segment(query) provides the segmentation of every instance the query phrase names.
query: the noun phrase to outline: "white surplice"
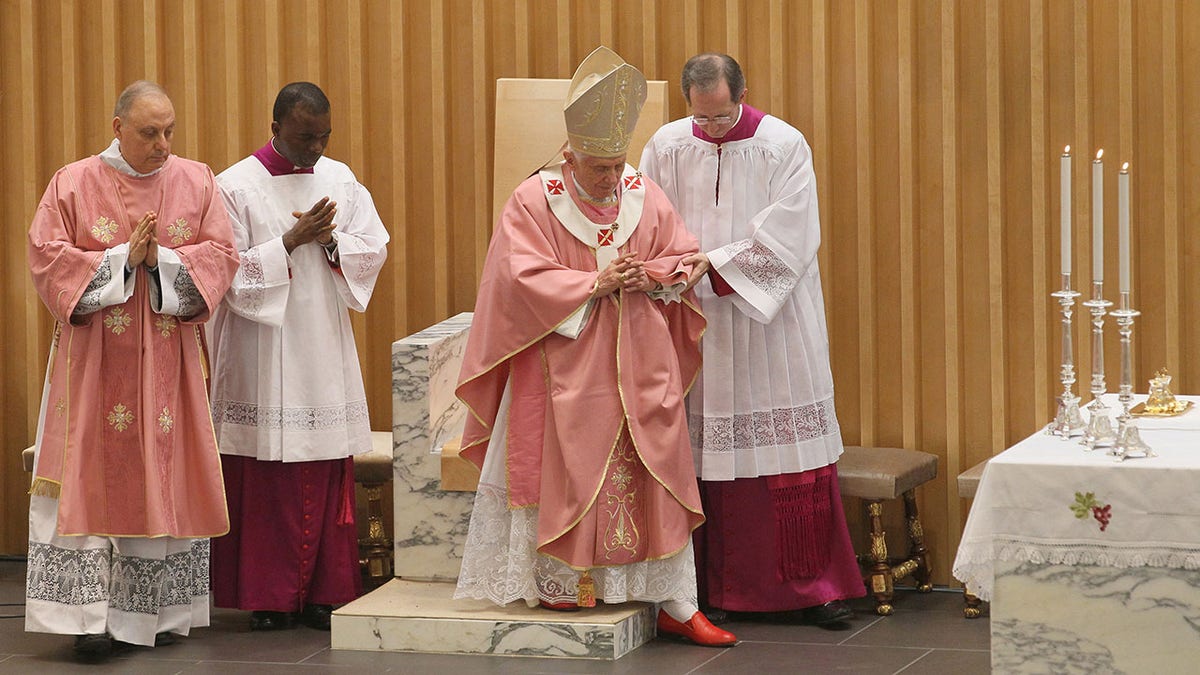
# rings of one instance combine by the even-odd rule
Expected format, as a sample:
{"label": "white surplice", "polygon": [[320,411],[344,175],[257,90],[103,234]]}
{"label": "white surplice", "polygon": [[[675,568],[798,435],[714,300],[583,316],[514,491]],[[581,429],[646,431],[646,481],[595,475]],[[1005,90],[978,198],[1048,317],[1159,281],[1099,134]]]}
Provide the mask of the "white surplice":
{"label": "white surplice", "polygon": [[[347,308],[364,312],[386,257],[387,233],[368,191],[345,164],[322,156],[311,174],[272,176],[258,159],[250,155],[216,177],[231,220],[242,263],[235,280],[209,327],[213,364],[213,415],[220,452],[271,461],[304,461],[337,459],[370,451],[371,443],[366,397]],[[281,238],[295,223],[294,211],[307,211],[324,196],[336,202],[336,254],[330,255],[316,242],[298,246],[288,255]]]}
{"label": "white surplice", "polygon": [[719,298],[707,279],[695,286],[709,325],[702,342],[704,367],[689,397],[689,425],[698,473],[703,480],[724,480],[802,472],[835,463],[843,448],[835,414],[823,298],[817,261],[820,227],[811,149],[801,133],[780,119],[766,115],[751,138],[714,144],[693,136],[691,117],[675,121],[659,129],[644,149],[639,169],[662,187],[721,276],[736,292]]}

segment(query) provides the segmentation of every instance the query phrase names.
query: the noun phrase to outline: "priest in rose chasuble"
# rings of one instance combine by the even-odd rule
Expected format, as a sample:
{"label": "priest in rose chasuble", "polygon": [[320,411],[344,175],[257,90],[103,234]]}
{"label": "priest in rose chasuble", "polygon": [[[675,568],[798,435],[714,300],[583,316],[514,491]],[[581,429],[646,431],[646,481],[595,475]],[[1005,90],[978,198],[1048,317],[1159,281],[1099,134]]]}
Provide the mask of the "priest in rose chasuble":
{"label": "priest in rose chasuble", "polygon": [[581,64],[571,83],[565,111],[569,143],[563,162],[543,168],[516,189],[499,217],[487,256],[457,393],[470,410],[461,454],[482,467],[456,597],[488,599],[500,605],[519,600],[556,611],[635,600],[661,603],[658,630],[716,647],[735,644],[734,636],[711,625],[697,608],[691,533],[703,520],[684,416],[684,397],[700,366],[698,342],[706,324],[686,286],[691,268],[681,261],[699,249],[660,189],[624,162],[629,140],[646,94],[644,77],[609,49],[599,48]]}
{"label": "priest in rose chasuble", "polygon": [[209,167],[169,153],[176,122],[170,99],[158,85],[144,81],[131,84],[119,97],[113,117],[114,142],[101,153],[65,166],[52,177],[30,227],[28,255],[35,288],[56,321],[39,418],[30,506],[26,631],[76,635],[76,653],[90,659],[107,657],[114,641],[151,646],[208,624],[209,538],[226,533],[228,524],[217,449],[209,414],[203,324],[220,302],[238,267],[231,228]]}

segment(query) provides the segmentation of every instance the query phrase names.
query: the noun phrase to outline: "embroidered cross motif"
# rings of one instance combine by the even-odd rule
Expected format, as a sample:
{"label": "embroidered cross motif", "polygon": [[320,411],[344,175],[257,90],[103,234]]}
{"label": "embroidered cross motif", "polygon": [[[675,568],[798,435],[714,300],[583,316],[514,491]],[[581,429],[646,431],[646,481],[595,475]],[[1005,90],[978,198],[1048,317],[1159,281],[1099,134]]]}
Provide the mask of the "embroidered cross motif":
{"label": "embroidered cross motif", "polygon": [[642,177],[640,172],[632,176],[624,177],[624,187],[628,190],[642,189]]}
{"label": "embroidered cross motif", "polygon": [[598,244],[600,246],[609,246],[613,244],[613,228],[608,228],[599,231],[597,234]]}
{"label": "embroidered cross motif", "polygon": [[193,235],[193,231],[188,225],[186,219],[180,218],[167,228],[167,233],[171,236],[171,240],[173,244],[179,245],[190,239]]}
{"label": "embroidered cross motif", "polygon": [[556,179],[551,179],[546,182],[546,189],[548,194],[553,195],[559,195],[563,193],[565,189],[563,181]]}
{"label": "embroidered cross motif", "polygon": [[67,406],[66,402],[63,398],[59,398],[56,402],[54,408],[57,415],[61,417],[65,411]]}
{"label": "embroidered cross motif", "polygon": [[164,433],[170,433],[174,425],[174,421],[167,407],[164,407],[157,420],[160,427]]}
{"label": "embroidered cross motif", "polygon": [[633,479],[631,472],[625,467],[618,467],[611,476],[610,479],[619,492],[627,492]]}
{"label": "embroidered cross motif", "polygon": [[115,307],[104,320],[104,324],[112,330],[113,334],[118,335],[122,334],[132,322],[132,317],[128,314],[120,307]]}
{"label": "embroidered cross motif", "polygon": [[132,412],[122,404],[117,404],[107,416],[108,422],[119,432],[125,431],[134,419]]}
{"label": "embroidered cross motif", "polygon": [[155,321],[155,325],[163,338],[170,338],[177,325],[175,318],[171,316],[164,316],[160,315]]}
{"label": "embroidered cross motif", "polygon": [[118,226],[115,220],[111,220],[101,215],[97,220],[95,225],[92,226],[91,231],[92,236],[103,243],[110,243],[113,239]]}
{"label": "embroidered cross motif", "polygon": [[631,444],[617,449],[606,468],[611,469],[610,484],[604,488],[605,505],[601,508],[608,519],[604,537],[605,557],[610,560],[622,559],[637,552],[642,544],[637,522],[641,519],[639,501],[635,489],[631,490],[634,479],[633,473],[637,461]]}

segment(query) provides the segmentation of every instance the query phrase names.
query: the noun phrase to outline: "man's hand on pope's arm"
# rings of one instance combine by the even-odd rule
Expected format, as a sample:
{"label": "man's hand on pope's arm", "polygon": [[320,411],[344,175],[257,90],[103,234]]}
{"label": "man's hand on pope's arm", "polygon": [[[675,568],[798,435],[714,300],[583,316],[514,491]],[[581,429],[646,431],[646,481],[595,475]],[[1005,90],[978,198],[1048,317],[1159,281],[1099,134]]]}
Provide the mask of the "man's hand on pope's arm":
{"label": "man's hand on pope's arm", "polygon": [[687,285],[684,291],[689,290],[707,273],[711,266],[707,255],[702,252],[698,252],[683,258],[681,262],[684,264],[693,266]]}

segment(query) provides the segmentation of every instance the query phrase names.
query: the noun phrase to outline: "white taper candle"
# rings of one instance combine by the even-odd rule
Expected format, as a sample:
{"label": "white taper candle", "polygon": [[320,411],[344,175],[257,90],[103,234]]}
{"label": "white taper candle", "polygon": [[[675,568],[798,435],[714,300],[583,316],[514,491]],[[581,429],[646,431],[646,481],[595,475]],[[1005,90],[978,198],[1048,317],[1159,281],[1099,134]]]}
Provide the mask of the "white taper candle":
{"label": "white taper candle", "polygon": [[1130,292],[1130,193],[1130,184],[1129,163],[1125,162],[1122,167],[1118,177],[1119,249],[1119,292],[1124,293]]}
{"label": "white taper candle", "polygon": [[1104,249],[1103,232],[1103,171],[1102,156],[1103,152],[1101,148],[1097,153],[1093,163],[1092,207],[1093,225],[1093,281],[1098,282],[1103,282],[1103,253]]}

